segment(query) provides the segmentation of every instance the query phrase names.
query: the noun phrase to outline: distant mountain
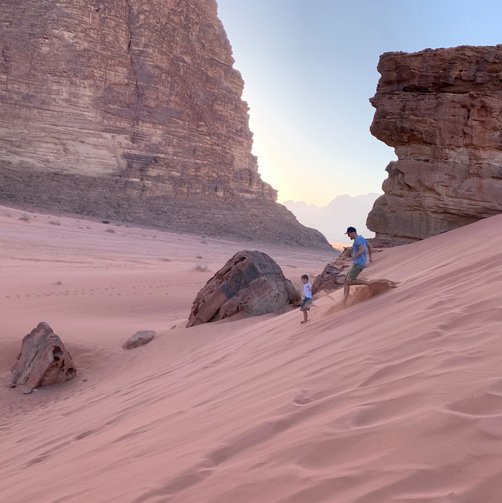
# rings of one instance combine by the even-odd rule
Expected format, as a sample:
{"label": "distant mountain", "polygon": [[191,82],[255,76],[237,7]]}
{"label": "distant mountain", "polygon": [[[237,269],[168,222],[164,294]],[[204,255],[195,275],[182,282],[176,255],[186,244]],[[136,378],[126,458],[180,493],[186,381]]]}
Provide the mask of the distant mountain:
{"label": "distant mountain", "polygon": [[358,232],[366,237],[374,237],[374,233],[369,231],[366,227],[366,219],[368,214],[372,208],[374,202],[381,194],[371,193],[352,197],[348,195],[342,195],[338,196],[325,207],[319,207],[314,205],[310,205],[302,201],[287,201],[283,203],[297,218],[303,225],[317,229],[325,235],[330,242],[344,242],[349,243],[350,241],[344,234],[347,227],[351,225],[357,228]]}

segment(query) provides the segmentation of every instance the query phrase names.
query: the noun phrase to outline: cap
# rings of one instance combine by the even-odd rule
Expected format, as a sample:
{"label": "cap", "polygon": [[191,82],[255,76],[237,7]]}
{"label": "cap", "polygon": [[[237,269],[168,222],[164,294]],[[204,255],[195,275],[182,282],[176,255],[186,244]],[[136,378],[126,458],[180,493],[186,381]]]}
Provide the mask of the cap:
{"label": "cap", "polygon": [[347,228],[347,230],[345,234],[350,234],[348,233],[356,232],[357,234],[356,228],[351,226]]}

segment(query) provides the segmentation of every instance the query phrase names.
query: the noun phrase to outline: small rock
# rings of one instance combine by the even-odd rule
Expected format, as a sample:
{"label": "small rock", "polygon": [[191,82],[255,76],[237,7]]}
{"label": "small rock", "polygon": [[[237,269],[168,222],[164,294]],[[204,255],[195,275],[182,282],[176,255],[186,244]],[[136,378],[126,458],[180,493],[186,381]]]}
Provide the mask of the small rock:
{"label": "small rock", "polygon": [[156,332],[152,330],[141,330],[132,335],[123,345],[123,349],[129,350],[146,344],[152,340],[156,336]]}

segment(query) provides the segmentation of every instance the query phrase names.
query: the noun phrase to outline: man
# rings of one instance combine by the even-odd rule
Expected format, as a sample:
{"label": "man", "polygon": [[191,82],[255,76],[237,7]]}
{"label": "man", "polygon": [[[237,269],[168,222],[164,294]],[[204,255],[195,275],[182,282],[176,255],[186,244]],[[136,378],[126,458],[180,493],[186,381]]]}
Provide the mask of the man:
{"label": "man", "polygon": [[371,263],[371,248],[365,239],[361,236],[357,234],[357,229],[351,226],[347,228],[346,233],[353,242],[354,240],[352,257],[353,265],[352,267],[346,276],[344,284],[344,295],[343,304],[345,306],[349,295],[350,285],[368,285],[368,281],[357,278],[366,266],[368,259]]}

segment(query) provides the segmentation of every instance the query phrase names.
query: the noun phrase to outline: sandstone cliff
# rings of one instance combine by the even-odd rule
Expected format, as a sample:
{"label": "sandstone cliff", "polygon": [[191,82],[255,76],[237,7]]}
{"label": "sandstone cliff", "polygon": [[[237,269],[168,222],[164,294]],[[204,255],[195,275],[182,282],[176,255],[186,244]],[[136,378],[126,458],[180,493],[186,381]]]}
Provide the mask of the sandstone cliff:
{"label": "sandstone cliff", "polygon": [[248,126],[248,107],[241,97],[244,81],[234,68],[231,48],[219,19],[215,0],[23,0],[16,2],[0,0],[0,202],[13,204],[26,203],[34,206],[165,227],[173,230],[254,238],[315,246],[328,246],[323,236],[300,225],[289,211],[276,203],[276,191],[260,179],[255,156],[251,155],[252,135]]}
{"label": "sandstone cliff", "polygon": [[381,75],[376,94],[371,101],[376,110],[371,129],[372,134],[394,148],[398,159],[387,166],[388,177],[383,184],[384,195],[378,199],[368,217],[367,225],[378,237],[411,240],[422,239],[481,219],[502,212],[502,44],[495,47],[461,47],[448,49],[428,50],[412,54],[400,53],[386,53],[381,56],[378,68]]}

